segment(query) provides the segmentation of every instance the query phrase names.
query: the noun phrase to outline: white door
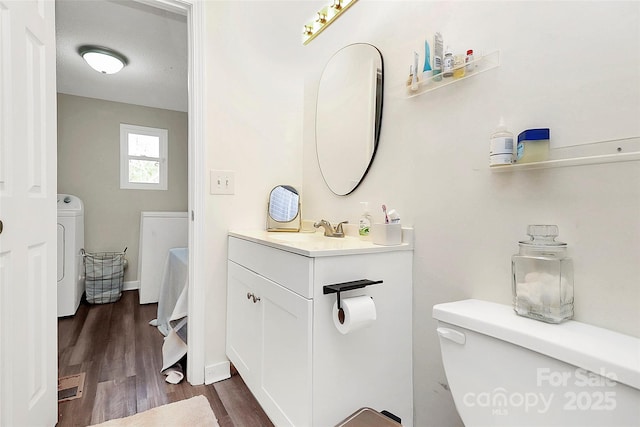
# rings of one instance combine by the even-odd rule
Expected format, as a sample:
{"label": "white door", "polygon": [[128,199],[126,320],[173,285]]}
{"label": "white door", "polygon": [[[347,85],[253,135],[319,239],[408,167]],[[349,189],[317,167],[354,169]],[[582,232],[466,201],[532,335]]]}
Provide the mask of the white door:
{"label": "white door", "polygon": [[261,298],[262,312],[261,326],[262,330],[262,366],[260,393],[263,397],[260,402],[266,412],[276,425],[307,426],[312,425],[312,324],[313,302],[261,276],[259,276],[262,285],[258,291]]}
{"label": "white door", "polygon": [[261,307],[258,303],[256,291],[259,276],[234,262],[228,261],[227,322],[226,353],[249,387],[258,387],[260,374],[259,369],[261,356],[260,351],[261,332],[260,326]]}
{"label": "white door", "polygon": [[56,166],[55,5],[53,1],[0,0],[0,218],[3,230],[0,235],[0,420],[1,426],[54,426],[57,420],[57,405],[56,224]]}

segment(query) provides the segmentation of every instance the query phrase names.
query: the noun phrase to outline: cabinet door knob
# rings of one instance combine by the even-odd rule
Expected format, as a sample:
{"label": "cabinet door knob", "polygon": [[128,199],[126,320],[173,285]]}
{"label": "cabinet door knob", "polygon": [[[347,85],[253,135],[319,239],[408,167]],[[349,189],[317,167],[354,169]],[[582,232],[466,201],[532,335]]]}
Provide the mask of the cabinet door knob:
{"label": "cabinet door knob", "polygon": [[252,297],[253,298],[253,302],[255,303],[261,300],[260,297],[256,297],[254,294]]}
{"label": "cabinet door knob", "polygon": [[247,292],[247,299],[250,299],[255,296],[251,293]]}

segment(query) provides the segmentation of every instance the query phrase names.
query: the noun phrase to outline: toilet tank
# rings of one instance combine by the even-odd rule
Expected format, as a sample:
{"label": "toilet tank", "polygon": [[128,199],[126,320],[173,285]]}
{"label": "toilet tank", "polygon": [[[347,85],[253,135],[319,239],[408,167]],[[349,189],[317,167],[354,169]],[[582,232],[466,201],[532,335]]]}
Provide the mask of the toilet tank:
{"label": "toilet tank", "polygon": [[433,317],[437,319],[442,358],[448,382],[458,412],[466,426],[640,426],[640,339],[571,320],[556,326],[515,315],[511,306],[476,300],[457,301],[433,306]]}

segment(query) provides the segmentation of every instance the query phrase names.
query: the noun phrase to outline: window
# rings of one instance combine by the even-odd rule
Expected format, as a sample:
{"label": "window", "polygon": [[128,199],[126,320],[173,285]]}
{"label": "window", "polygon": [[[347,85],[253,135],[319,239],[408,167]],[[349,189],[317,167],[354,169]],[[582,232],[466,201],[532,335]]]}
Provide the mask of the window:
{"label": "window", "polygon": [[168,172],[168,133],[166,129],[151,128],[126,124],[120,124],[120,189],[167,190]]}

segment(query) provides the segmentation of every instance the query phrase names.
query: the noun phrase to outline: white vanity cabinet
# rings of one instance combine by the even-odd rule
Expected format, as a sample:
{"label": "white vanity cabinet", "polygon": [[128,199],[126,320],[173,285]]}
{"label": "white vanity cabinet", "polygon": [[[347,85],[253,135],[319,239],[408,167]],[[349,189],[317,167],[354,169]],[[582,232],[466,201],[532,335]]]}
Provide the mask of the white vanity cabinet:
{"label": "white vanity cabinet", "polygon": [[247,385],[276,425],[292,425],[299,426],[310,425],[309,419],[311,400],[310,392],[311,346],[311,327],[312,305],[311,301],[300,296],[242,266],[230,261],[228,267],[227,354]]}
{"label": "white vanity cabinet", "polygon": [[[315,427],[333,426],[361,407],[371,407],[378,410],[385,409],[401,417],[403,426],[412,426],[412,297],[412,247],[375,247],[370,242],[356,250],[345,250],[350,240],[331,241],[338,249],[299,249],[304,245],[273,241],[274,234],[230,233],[229,242],[227,318],[227,355],[267,414],[276,426]],[[383,280],[383,283],[341,293],[342,298],[361,295],[373,296],[378,318],[370,327],[343,335],[334,326],[332,312],[337,294],[323,295],[323,285],[364,279]]]}

